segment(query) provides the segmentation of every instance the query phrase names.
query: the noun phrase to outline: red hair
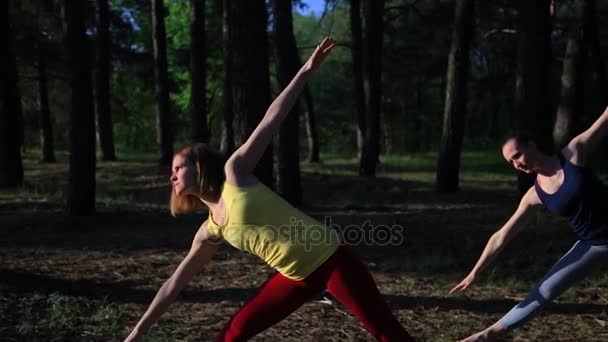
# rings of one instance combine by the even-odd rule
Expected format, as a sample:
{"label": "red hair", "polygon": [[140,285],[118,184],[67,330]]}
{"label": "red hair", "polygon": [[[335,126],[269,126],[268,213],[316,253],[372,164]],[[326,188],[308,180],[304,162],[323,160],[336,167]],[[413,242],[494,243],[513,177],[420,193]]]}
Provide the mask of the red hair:
{"label": "red hair", "polygon": [[[197,172],[198,195],[205,198],[216,198],[220,196],[225,178],[224,167],[226,159],[223,154],[210,148],[205,143],[196,143],[187,146],[176,154],[191,162],[196,166]],[[169,205],[170,211],[173,216],[190,213],[202,207],[203,205],[199,198],[193,195],[182,195],[178,196],[172,187],[170,201]]]}

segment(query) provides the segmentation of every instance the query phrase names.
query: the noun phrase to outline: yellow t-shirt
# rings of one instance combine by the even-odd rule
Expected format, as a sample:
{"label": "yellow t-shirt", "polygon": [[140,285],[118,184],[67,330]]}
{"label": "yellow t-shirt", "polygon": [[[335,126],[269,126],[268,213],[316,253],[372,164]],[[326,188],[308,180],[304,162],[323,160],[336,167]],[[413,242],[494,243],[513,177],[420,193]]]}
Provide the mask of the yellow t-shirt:
{"label": "yellow t-shirt", "polygon": [[340,240],[338,233],[329,227],[325,226],[292,206],[271,190],[260,182],[246,187],[236,187],[225,182],[221,195],[226,207],[227,219],[223,226],[219,226],[214,222],[210,213],[207,223],[207,229],[211,235],[221,237],[237,249],[246,251],[259,257],[286,277],[296,280],[304,279],[331,256],[339,246]]}

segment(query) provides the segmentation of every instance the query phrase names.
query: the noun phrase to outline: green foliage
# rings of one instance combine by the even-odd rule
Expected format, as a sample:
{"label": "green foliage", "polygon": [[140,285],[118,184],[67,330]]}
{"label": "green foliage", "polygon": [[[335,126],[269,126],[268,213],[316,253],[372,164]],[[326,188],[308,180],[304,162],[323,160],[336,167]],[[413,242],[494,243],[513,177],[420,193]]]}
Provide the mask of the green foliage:
{"label": "green foliage", "polygon": [[171,99],[174,105],[175,114],[181,124],[177,127],[187,126],[187,120],[189,113],[191,75],[190,74],[190,1],[169,1],[165,3],[168,13],[165,19],[166,23],[168,50],[169,71],[172,84],[172,88]]}
{"label": "green foliage", "polygon": [[326,36],[332,36],[337,45],[331,55],[317,71],[309,84],[313,97],[319,130],[320,147],[321,151],[348,154],[356,153],[356,114],[352,99],[354,94],[353,86],[350,41],[350,29],[348,7],[343,5],[337,7],[322,20],[312,14],[305,16],[294,12],[294,33],[299,48],[301,61],[306,61],[317,44]]}
{"label": "green foliage", "polygon": [[[385,7],[382,88],[383,100],[381,140],[383,154],[406,154],[436,150],[440,139],[445,97],[445,76],[449,49],[452,37],[454,1],[435,1],[387,0]],[[512,116],[516,68],[517,36],[514,29],[518,14],[512,1],[478,2],[475,9],[475,35],[472,46],[464,150],[495,148],[499,137],[513,125]],[[111,88],[115,143],[119,152],[147,152],[156,150],[156,123],[150,0],[110,0],[113,64]],[[349,1],[330,1],[323,16],[301,15],[294,5],[294,32],[302,61],[308,57],[316,44],[326,35],[331,35],[337,43],[334,52],[310,82],[318,122],[321,151],[352,156],[356,150],[356,117],[352,73]],[[69,66],[65,62],[61,19],[57,7],[42,6],[40,1],[13,1],[12,22],[15,30],[27,148],[39,145],[36,72],[37,48],[43,42],[48,49],[50,104],[57,148],[66,148],[69,129]],[[171,100],[178,145],[186,141],[189,128],[190,70],[189,0],[170,0],[165,2]],[[222,110],[223,60],[221,2],[208,1],[205,13],[208,119],[214,145],[219,141]],[[557,91],[568,26],[565,20],[570,12],[568,2],[558,4],[554,20],[552,74],[552,83],[555,104],[559,100]],[[581,116],[581,125],[588,125],[598,113],[587,110],[598,103],[597,87],[588,76],[585,82],[585,114]],[[606,35],[606,4],[597,1],[597,15],[600,39]],[[85,15],[92,45],[94,38],[94,3],[88,2]],[[304,127],[302,127],[302,150],[306,149]],[[601,53],[608,55],[605,44]]]}

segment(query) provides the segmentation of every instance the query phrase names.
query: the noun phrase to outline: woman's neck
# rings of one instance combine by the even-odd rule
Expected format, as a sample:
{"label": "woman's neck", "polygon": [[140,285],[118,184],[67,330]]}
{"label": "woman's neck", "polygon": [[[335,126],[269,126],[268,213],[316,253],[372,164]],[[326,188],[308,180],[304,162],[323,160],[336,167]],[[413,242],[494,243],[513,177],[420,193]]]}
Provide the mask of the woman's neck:
{"label": "woman's neck", "polygon": [[226,213],[224,204],[223,200],[219,197],[215,199],[205,199],[199,196],[199,198],[208,208],[216,224],[222,225],[225,220]]}
{"label": "woman's neck", "polygon": [[535,171],[539,174],[546,177],[551,177],[557,174],[562,169],[560,161],[557,155],[546,155],[542,154],[539,158],[538,169]]}

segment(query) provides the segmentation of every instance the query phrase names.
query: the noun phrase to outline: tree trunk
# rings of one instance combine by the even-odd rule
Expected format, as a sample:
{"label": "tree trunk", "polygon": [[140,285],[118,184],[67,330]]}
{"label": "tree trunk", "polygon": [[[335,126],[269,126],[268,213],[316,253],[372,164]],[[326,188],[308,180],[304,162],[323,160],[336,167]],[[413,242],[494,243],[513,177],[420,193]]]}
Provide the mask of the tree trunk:
{"label": "tree trunk", "polygon": [[[299,100],[279,128],[278,136],[277,157],[277,192],[285,199],[293,205],[300,205],[302,200],[302,193],[300,177],[299,156],[299,123],[300,105]],[[293,34],[292,13],[292,0],[272,0],[274,16],[274,40],[277,57],[277,75],[279,88],[284,89],[299,70],[300,64],[295,38]]]}
{"label": "tree trunk", "polygon": [[8,2],[3,2],[0,6],[0,41],[5,42],[5,47],[0,54],[0,139],[0,187],[14,187],[23,185],[23,169],[20,149],[22,142],[21,136],[19,130],[23,131],[21,113],[21,103],[18,88],[18,76],[16,60],[14,49],[14,39],[10,24],[9,7]]}
{"label": "tree trunk", "polygon": [[[262,118],[270,104],[270,90],[267,33],[267,14],[264,0],[229,0],[229,26],[228,30],[229,40],[230,74],[239,76],[230,78],[232,103],[234,143],[236,148],[242,145],[249,137]],[[268,186],[274,188],[272,172],[273,164],[272,146],[270,145],[259,162],[254,172],[257,178]]]}
{"label": "tree trunk", "polygon": [[364,5],[364,28],[365,32],[364,43],[364,51],[365,55],[364,68],[365,125],[364,143],[360,163],[360,175],[375,177],[377,164],[379,155],[381,96],[382,51],[383,41],[383,22],[384,0],[365,0]]}
{"label": "tree trunk", "polygon": [[223,66],[224,79],[223,86],[223,109],[222,126],[221,151],[227,156],[231,154],[234,150],[233,116],[232,101],[232,87],[231,80],[232,78],[230,69],[231,59],[231,52],[229,31],[230,13],[230,2],[233,0],[223,0],[222,4],[223,52],[223,57],[224,61]]}
{"label": "tree trunk", "polygon": [[442,136],[437,167],[436,188],[438,192],[452,192],[459,190],[459,170],[466,112],[469,65],[469,52],[473,29],[473,22],[474,0],[457,0],[456,5],[452,41],[448,64],[446,92]]}
{"label": "tree trunk", "polygon": [[602,57],[599,37],[599,33],[596,15],[597,6],[595,0],[585,0],[585,13],[583,14],[584,32],[584,45],[588,52],[589,60],[588,64],[591,70],[591,78],[593,82],[592,90],[596,94],[596,100],[590,109],[593,115],[603,112],[608,104],[608,77],[606,73],[606,66]]}
{"label": "tree trunk", "polygon": [[167,62],[165,20],[164,22],[165,9],[163,4],[163,0],[152,0],[152,18],[155,67],[156,85],[155,83],[156,97],[157,127],[157,141],[160,151],[159,163],[162,165],[167,165],[171,163],[173,155],[173,123],[171,117],[170,107],[168,65]]}
{"label": "tree trunk", "polygon": [[307,138],[309,147],[307,161],[310,163],[319,163],[320,161],[319,151],[318,130],[318,126],[316,120],[316,115],[314,109],[314,105],[310,89],[306,86],[304,89],[304,101],[306,105],[306,109],[305,114]]}
{"label": "tree trunk", "polygon": [[206,92],[206,71],[205,32],[205,0],[190,0],[191,7],[190,20],[191,50],[191,75],[192,79],[191,90],[191,99],[192,141],[208,143],[210,135],[207,123]]}
{"label": "tree trunk", "polygon": [[38,106],[40,118],[40,138],[42,153],[42,162],[51,163],[56,161],[54,154],[54,146],[52,125],[48,96],[47,60],[46,49],[41,42],[39,47],[38,56]]}
{"label": "tree trunk", "polygon": [[95,111],[97,118],[97,123],[98,137],[101,155],[101,159],[107,161],[116,160],[113,137],[113,125],[110,104],[110,84],[111,62],[111,38],[109,30],[110,20],[110,14],[108,0],[96,0],[97,4],[96,12],[97,28],[96,57],[95,82]]}
{"label": "tree trunk", "polygon": [[355,94],[354,93],[355,105],[355,111],[357,115],[357,144],[358,158],[361,158],[363,146],[365,127],[365,115],[366,111],[365,106],[363,80],[363,66],[362,57],[363,53],[362,30],[361,26],[362,24],[360,0],[351,0],[350,11],[351,41],[352,39],[351,52],[353,68],[353,78]]}
{"label": "tree trunk", "polygon": [[561,79],[560,101],[557,110],[555,122],[553,130],[553,137],[556,150],[560,150],[574,137],[581,125],[581,115],[583,111],[583,95],[582,68],[584,64],[584,55],[582,47],[585,7],[587,4],[587,0],[576,0],[573,2],[574,10],[569,18],[567,26],[568,31],[567,46],[564,58]]}
{"label": "tree trunk", "polygon": [[[527,133],[533,137],[540,149],[548,153],[552,152],[552,108],[550,90],[551,44],[550,35],[551,31],[550,0],[531,1],[527,0],[518,0],[519,17],[518,30],[518,49],[515,100],[514,110],[516,114],[516,126],[519,132]],[[521,193],[525,193],[533,183],[534,175],[527,175],[521,172],[518,177],[518,185]]]}
{"label": "tree trunk", "polygon": [[71,90],[70,127],[70,139],[69,182],[67,204],[67,210],[70,215],[89,215],[95,213],[95,167],[96,163],[95,152],[95,123],[91,76],[91,72],[87,37],[85,33],[83,2],[79,0],[65,0],[63,7],[67,47],[67,65],[71,66],[70,84]]}

